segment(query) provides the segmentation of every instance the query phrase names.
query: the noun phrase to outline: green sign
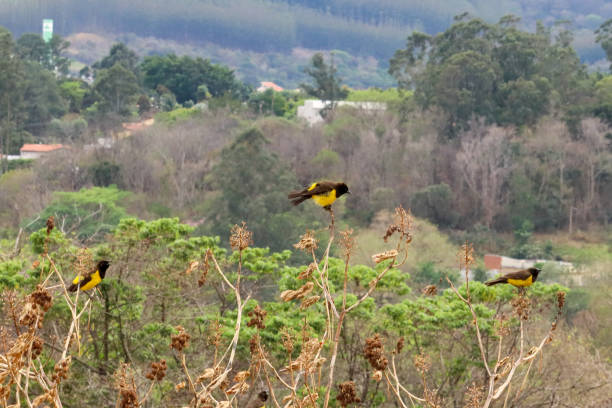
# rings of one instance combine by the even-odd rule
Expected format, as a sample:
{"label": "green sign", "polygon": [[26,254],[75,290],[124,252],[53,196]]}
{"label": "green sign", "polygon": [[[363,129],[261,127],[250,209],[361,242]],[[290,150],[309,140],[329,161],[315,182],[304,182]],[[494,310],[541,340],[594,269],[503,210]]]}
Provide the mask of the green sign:
{"label": "green sign", "polygon": [[43,41],[48,42],[52,39],[53,33],[53,20],[51,19],[43,19],[42,32]]}

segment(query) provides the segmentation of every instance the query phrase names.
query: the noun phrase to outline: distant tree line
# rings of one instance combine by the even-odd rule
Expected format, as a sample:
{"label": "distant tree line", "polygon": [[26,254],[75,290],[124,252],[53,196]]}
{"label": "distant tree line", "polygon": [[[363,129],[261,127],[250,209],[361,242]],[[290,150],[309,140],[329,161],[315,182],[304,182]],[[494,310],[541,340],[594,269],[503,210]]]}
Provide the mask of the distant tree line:
{"label": "distant tree line", "polygon": [[[358,55],[370,55],[387,60],[400,45],[402,39],[411,29],[432,33],[443,31],[452,21],[453,16],[466,11],[491,21],[508,12],[529,16],[528,26],[533,25],[538,18],[573,19],[581,27],[591,28],[594,22],[604,20],[605,1],[575,2],[562,7],[552,9],[536,2],[521,0],[495,7],[484,7],[479,0],[436,0],[423,2],[419,0],[386,0],[382,3],[363,0],[279,0],[260,2],[245,0],[229,0],[224,2],[179,0],[170,3],[159,0],[136,0],[127,3],[119,0],[107,0],[102,8],[77,0],[59,0],[43,3],[33,0],[23,0],[17,3],[3,2],[0,6],[0,21],[4,21],[16,34],[31,31],[34,26],[38,27],[42,18],[53,18],[60,32],[66,35],[77,32],[90,32],[92,26],[101,31],[127,33],[196,43],[204,41],[211,42],[227,47],[263,51],[275,51],[288,52],[296,47],[319,49],[342,49]],[[591,56],[592,62],[600,56]]]}

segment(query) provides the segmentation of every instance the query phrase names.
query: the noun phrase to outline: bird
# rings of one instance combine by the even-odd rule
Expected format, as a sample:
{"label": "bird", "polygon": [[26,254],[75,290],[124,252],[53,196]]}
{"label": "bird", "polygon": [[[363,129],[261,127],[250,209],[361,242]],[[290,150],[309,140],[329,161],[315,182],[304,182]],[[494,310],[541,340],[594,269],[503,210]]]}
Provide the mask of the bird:
{"label": "bird", "polygon": [[268,394],[265,390],[258,393],[257,398],[256,398],[247,405],[247,408],[263,408],[265,407],[265,403],[268,398]]}
{"label": "bird", "polygon": [[526,269],[508,273],[496,279],[484,283],[488,286],[491,286],[497,284],[503,283],[507,283],[517,287],[521,288],[529,286],[536,281],[539,273],[541,269],[533,267]]}
{"label": "bird", "polygon": [[73,292],[77,291],[78,288],[82,291],[86,291],[91,289],[95,287],[104,279],[106,271],[109,268],[110,264],[107,260],[102,260],[97,263],[96,268],[91,271],[84,277],[78,276],[73,280],[71,285],[69,286],[68,291]]}
{"label": "bird", "polygon": [[350,194],[350,192],[347,185],[343,182],[320,181],[314,183],[307,188],[300,191],[295,191],[288,194],[288,198],[292,200],[292,204],[296,206],[308,199],[312,198],[315,203],[327,210],[331,210],[331,206],[336,200],[338,198],[344,194]]}

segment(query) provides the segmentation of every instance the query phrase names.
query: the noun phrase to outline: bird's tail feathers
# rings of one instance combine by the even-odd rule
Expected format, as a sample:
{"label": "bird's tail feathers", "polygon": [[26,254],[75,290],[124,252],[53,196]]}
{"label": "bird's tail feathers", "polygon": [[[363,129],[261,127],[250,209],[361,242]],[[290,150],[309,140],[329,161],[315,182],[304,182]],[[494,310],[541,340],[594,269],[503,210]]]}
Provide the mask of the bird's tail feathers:
{"label": "bird's tail feathers", "polygon": [[76,284],[74,283],[70,285],[67,290],[70,292],[76,292],[77,288],[78,290],[79,285],[78,283]]}
{"label": "bird's tail feathers", "polygon": [[499,278],[491,281],[485,282],[485,285],[490,286],[497,284],[504,283],[508,282],[507,281],[507,279],[502,277]]}
{"label": "bird's tail feathers", "polygon": [[301,197],[304,192],[305,191],[294,191],[290,193],[289,192],[288,197],[289,199],[293,199],[299,197]]}
{"label": "bird's tail feathers", "polygon": [[310,197],[304,196],[298,196],[296,197],[292,197],[295,198],[295,199],[291,201],[294,206],[296,206],[303,202],[304,201]]}

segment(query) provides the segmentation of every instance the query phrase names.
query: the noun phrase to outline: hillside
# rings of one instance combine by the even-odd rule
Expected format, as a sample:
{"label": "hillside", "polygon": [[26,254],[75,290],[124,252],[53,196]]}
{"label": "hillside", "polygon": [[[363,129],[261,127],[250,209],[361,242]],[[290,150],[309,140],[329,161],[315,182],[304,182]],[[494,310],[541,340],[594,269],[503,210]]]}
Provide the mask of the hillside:
{"label": "hillside", "polygon": [[[224,2],[180,0],[169,3],[158,0],[139,0],[128,2],[109,0],[101,7],[77,0],[58,0],[51,3],[32,0],[18,2],[1,2],[0,7],[0,25],[7,27],[17,36],[26,32],[39,32],[41,18],[54,18],[56,32],[65,37],[79,33],[94,33],[108,38],[131,39],[133,47],[142,55],[167,52],[169,44],[179,44],[190,49],[190,53],[213,58],[215,62],[228,64],[238,71],[238,75],[254,83],[264,79],[277,79],[277,73],[296,66],[295,57],[296,50],[342,50],[354,56],[354,66],[347,65],[347,71],[355,70],[372,56],[377,62],[377,66],[359,80],[348,78],[347,84],[354,87],[391,86],[391,82],[385,72],[389,59],[404,43],[407,35],[414,30],[435,34],[451,24],[454,16],[466,12],[494,23],[502,16],[510,13],[521,17],[523,28],[534,30],[537,19],[550,26],[559,20],[569,21],[575,36],[574,44],[583,61],[605,69],[603,52],[594,42],[594,31],[612,12],[612,6],[602,0],[584,2],[570,1],[561,6],[554,2],[508,1],[492,4],[481,0],[434,1],[400,0],[368,1],[329,0],[277,1],[229,0]],[[294,87],[303,78],[298,71],[297,78],[286,77],[278,79],[286,87]],[[148,44],[139,49],[136,44]]]}

